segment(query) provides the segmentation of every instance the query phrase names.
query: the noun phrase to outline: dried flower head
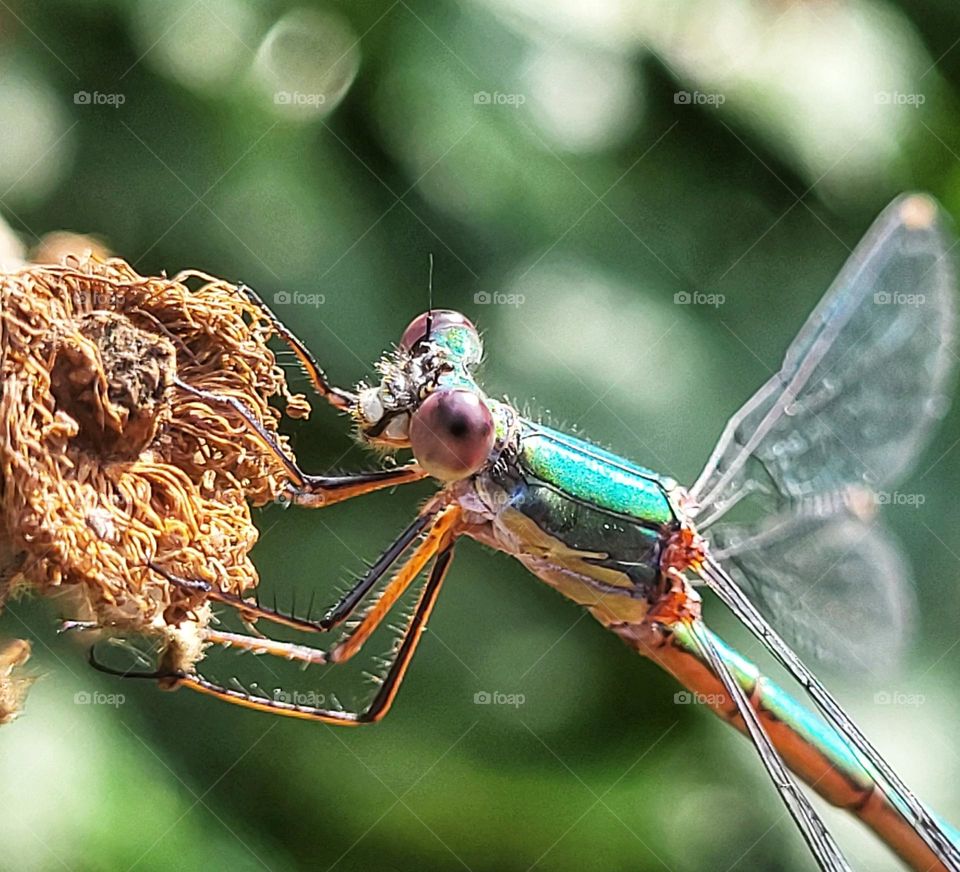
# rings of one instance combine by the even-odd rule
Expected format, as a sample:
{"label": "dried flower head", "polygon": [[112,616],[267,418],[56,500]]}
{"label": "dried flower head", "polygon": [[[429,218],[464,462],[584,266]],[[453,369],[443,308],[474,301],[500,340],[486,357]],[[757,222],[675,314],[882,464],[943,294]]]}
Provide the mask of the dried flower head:
{"label": "dried flower head", "polygon": [[229,593],[242,594],[257,585],[257,574],[247,555],[258,537],[248,507],[275,500],[284,483],[284,470],[229,407],[205,402],[180,384],[241,401],[268,432],[275,433],[282,413],[268,404],[271,397],[281,398],[290,416],[303,417],[310,411],[303,396],[292,396],[268,343],[272,326],[234,285],[191,270],[170,279],[139,276],[124,260],[70,256],[59,266],[31,265],[0,276],[0,528],[13,564],[0,580],[0,607],[12,589],[23,587],[64,596],[64,616],[94,622],[119,634],[136,633],[159,636],[168,668],[187,671],[202,654],[202,631],[211,614],[202,594],[174,585],[148,566],[152,563],[180,576],[204,580]]}

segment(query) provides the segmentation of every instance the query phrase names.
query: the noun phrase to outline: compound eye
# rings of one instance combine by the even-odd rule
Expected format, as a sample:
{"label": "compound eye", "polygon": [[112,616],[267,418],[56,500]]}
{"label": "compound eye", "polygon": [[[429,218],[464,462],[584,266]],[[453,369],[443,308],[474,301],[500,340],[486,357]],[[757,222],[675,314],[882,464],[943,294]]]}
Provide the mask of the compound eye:
{"label": "compound eye", "polygon": [[466,327],[476,333],[476,328],[469,319],[460,313],[453,310],[441,309],[435,309],[430,312],[424,313],[413,320],[404,331],[400,340],[399,347],[408,352],[420,341],[427,338],[428,322],[431,333],[435,335],[453,327]]}
{"label": "compound eye", "polygon": [[465,478],[478,471],[486,462],[495,441],[495,431],[493,417],[488,407],[476,393],[461,389],[443,389],[428,396],[412,416],[409,434],[410,444],[415,458],[428,474],[443,481],[453,481]]}

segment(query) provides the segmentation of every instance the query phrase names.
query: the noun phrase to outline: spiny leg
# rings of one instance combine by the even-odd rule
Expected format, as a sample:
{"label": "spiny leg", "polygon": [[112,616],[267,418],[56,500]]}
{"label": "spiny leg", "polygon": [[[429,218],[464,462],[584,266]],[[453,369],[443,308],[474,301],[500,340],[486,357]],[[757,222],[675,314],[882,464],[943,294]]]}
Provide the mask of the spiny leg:
{"label": "spiny leg", "polygon": [[105,666],[96,660],[93,647],[90,651],[90,663],[99,670],[124,677],[170,681],[173,688],[182,686],[236,705],[270,713],[338,725],[357,725],[379,721],[387,714],[395,698],[431,613],[452,560],[453,541],[447,543],[437,556],[430,574],[402,637],[393,661],[376,695],[370,705],[359,713],[324,709],[319,707],[254,696],[246,692],[225,687],[196,674],[150,672],[121,672]]}
{"label": "spiny leg", "polygon": [[333,476],[303,475],[302,484],[291,486],[287,493],[290,504],[306,508],[320,508],[382,489],[419,481],[427,477],[427,473],[413,461],[403,466],[387,469]]}
{"label": "spiny leg", "polygon": [[452,506],[439,515],[425,538],[406,560],[359,624],[355,627],[328,653],[312,647],[260,637],[208,629],[204,631],[204,639],[214,644],[243,649],[258,654],[265,654],[309,664],[339,664],[348,661],[358,652],[429,562],[449,545],[456,534],[456,525],[460,518],[460,507]]}
{"label": "spiny leg", "polygon": [[326,652],[307,646],[268,638],[216,630],[206,628],[203,633],[203,639],[209,643],[229,648],[236,648],[260,655],[265,654],[288,660],[300,662],[309,665],[323,665],[331,662]]}
{"label": "spiny leg", "polygon": [[[461,511],[458,505],[451,505],[441,511],[426,536],[394,576],[359,624],[330,653],[330,660],[334,663],[345,662],[355,655],[434,556],[448,548],[457,534],[457,528],[461,519]],[[334,610],[331,614],[334,624],[343,620],[347,616]]]}
{"label": "spiny leg", "polygon": [[[312,476],[300,473],[301,482],[294,479],[296,486],[290,500],[295,504],[308,507],[324,506],[381,488],[419,480],[427,476],[416,464],[412,464],[396,469],[342,476]],[[277,335],[288,345],[302,365],[316,393],[340,411],[346,411],[357,404],[357,394],[332,385],[310,350],[273,312],[259,295],[250,287],[242,283],[237,287],[261,312]]]}
{"label": "spiny leg", "polygon": [[439,516],[426,537],[402,565],[374,604],[359,623],[329,653],[311,647],[260,637],[208,629],[204,631],[204,638],[212,643],[310,664],[341,664],[355,656],[429,562],[450,545],[456,533],[455,528],[460,518],[460,508],[453,506]]}
{"label": "spiny leg", "polygon": [[[430,545],[434,528],[439,527],[440,531],[449,531],[459,518],[459,510],[453,505],[442,510],[428,509],[419,514],[414,520],[381,555],[351,589],[319,620],[282,614],[275,608],[271,609],[246,600],[235,594],[219,590],[206,581],[181,577],[152,562],[147,564],[170,583],[188,590],[205,594],[209,599],[229,605],[249,618],[260,618],[305,632],[325,632],[335,627],[351,615],[359,604],[403,554],[410,545],[424,530],[429,528],[428,537],[411,556],[410,561]],[[382,596],[395,584],[393,580]]]}
{"label": "spiny leg", "polygon": [[358,713],[330,710],[278,700],[262,699],[211,682],[201,676],[184,676],[180,681],[181,685],[237,705],[282,715],[338,725],[355,725],[377,722],[387,714],[395,698],[433,608],[452,559],[453,547],[450,543],[438,556],[409,623],[403,635],[395,657],[374,699],[366,709]]}
{"label": "spiny leg", "polygon": [[199,389],[175,377],[173,383],[177,388],[211,405],[228,408],[238,414],[245,427],[259,439],[265,449],[284,467],[291,482],[288,496],[291,503],[306,507],[323,507],[384,488],[391,487],[420,480],[426,477],[426,473],[414,463],[395,468],[335,476],[310,475],[302,471],[293,459],[283,450],[275,436],[260,423],[246,405],[236,398]]}
{"label": "spiny leg", "polygon": [[303,367],[317,394],[327,400],[331,405],[340,410],[345,410],[356,403],[356,395],[331,384],[312,353],[294,333],[276,316],[259,295],[248,286],[241,283],[237,289],[262,312],[274,331],[291,349]]}
{"label": "spiny leg", "polygon": [[[459,505],[453,504],[438,510],[426,511],[414,521],[374,564],[357,585],[350,589],[327,614],[324,619],[327,627],[335,627],[348,618],[386,570],[398,559],[415,536],[427,529],[427,536],[410,558],[410,562],[418,558],[418,553],[428,555],[431,547],[435,553],[446,541],[452,541],[462,514]],[[396,582],[396,577],[383,593],[384,598]],[[429,527],[421,519],[425,517],[435,519]],[[403,575],[402,567],[397,579]],[[408,586],[412,578],[406,580]]]}

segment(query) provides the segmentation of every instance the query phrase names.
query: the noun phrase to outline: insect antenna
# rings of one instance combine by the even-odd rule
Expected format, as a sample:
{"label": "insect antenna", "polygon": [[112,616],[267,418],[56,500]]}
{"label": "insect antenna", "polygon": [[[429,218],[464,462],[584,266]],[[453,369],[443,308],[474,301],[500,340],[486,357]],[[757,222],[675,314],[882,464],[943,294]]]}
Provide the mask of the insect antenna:
{"label": "insect antenna", "polygon": [[426,338],[428,342],[432,332],[433,320],[433,283],[434,261],[433,253],[431,251],[428,255],[429,264],[428,277],[428,305],[426,327]]}

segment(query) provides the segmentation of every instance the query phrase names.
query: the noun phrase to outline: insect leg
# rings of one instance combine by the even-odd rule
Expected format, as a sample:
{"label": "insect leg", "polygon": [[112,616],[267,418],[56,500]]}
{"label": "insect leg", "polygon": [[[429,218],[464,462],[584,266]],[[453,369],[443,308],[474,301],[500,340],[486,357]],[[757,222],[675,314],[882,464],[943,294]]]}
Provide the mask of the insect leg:
{"label": "insect leg", "polygon": [[331,385],[326,375],[321,368],[312,353],[303,343],[269,308],[260,296],[245,284],[240,284],[237,289],[246,296],[248,300],[258,308],[270,324],[276,334],[288,345],[303,367],[317,394],[327,400],[331,405],[340,410],[345,410],[357,401],[354,393]]}
{"label": "insect leg", "polygon": [[288,496],[292,503],[308,507],[322,507],[381,489],[419,480],[427,476],[415,463],[400,467],[352,474],[331,476],[311,475],[303,472],[281,446],[277,438],[260,423],[246,405],[236,398],[199,389],[175,377],[174,385],[182,391],[210,405],[229,409],[239,415],[243,424],[261,443],[268,453],[282,465],[290,479],[291,484]]}
{"label": "insect leg", "polygon": [[[97,662],[91,649],[90,662],[94,667],[106,672],[126,677],[171,680],[173,687],[185,687],[243,707],[284,716],[317,721],[335,725],[357,725],[379,721],[387,714],[395,698],[431,613],[452,560],[453,544],[449,541],[436,557],[433,567],[402,637],[394,659],[375,697],[368,707],[359,712],[341,711],[256,696],[246,691],[225,687],[195,673],[120,673]],[[264,640],[254,639],[255,643],[263,645]]]}
{"label": "insect leg", "polygon": [[[307,646],[284,642],[260,636],[251,636],[208,629],[204,633],[205,639],[213,643],[311,664],[342,663],[352,658],[380,625],[389,612],[431,560],[448,548],[456,534],[454,527],[460,516],[458,507],[451,507],[439,515],[424,539],[401,566],[377,600],[360,621],[329,653]],[[336,621],[329,621],[325,629],[330,629],[347,617],[348,612],[340,615]],[[350,609],[352,613],[359,598]],[[309,629],[318,629],[315,624]]]}
{"label": "insect leg", "polygon": [[[414,520],[381,555],[362,576],[321,619],[299,618],[246,600],[235,594],[220,590],[208,582],[179,576],[154,563],[148,565],[170,583],[190,591],[203,593],[210,599],[230,606],[252,619],[260,618],[305,632],[325,632],[337,626],[350,616],[369,593],[397,561],[418,536],[427,530],[427,535],[380,596],[382,600],[390,598],[390,605],[403,593],[425,564],[437,551],[440,544],[452,535],[452,530],[461,515],[456,505],[440,510],[427,510],[418,515]],[[411,576],[409,569],[414,566],[417,570]],[[397,588],[399,580],[403,582],[402,590]],[[368,616],[362,624],[368,624]]]}

